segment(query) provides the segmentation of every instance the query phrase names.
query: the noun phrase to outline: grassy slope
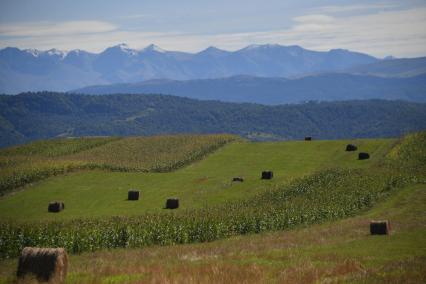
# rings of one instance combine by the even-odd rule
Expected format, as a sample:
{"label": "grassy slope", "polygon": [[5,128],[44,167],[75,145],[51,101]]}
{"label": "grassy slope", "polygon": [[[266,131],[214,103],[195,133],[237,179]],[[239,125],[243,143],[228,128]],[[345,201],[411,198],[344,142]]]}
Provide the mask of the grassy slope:
{"label": "grassy slope", "polygon": [[[345,152],[344,147],[350,141],[326,141],[263,143],[233,143],[217,151],[206,159],[171,173],[125,173],[94,171],[74,173],[49,179],[27,187],[24,191],[14,193],[0,200],[0,217],[4,219],[22,220],[26,221],[44,219],[69,219],[77,217],[91,217],[111,215],[135,215],[143,212],[161,210],[167,197],[176,196],[180,198],[182,208],[194,208],[218,204],[224,201],[247,197],[253,195],[274,184],[286,183],[292,179],[328,167],[365,167],[381,158],[395,141],[391,139],[361,140],[355,141],[360,150],[372,153],[371,160],[358,161],[355,153]],[[47,202],[57,199],[64,200],[67,209],[59,214],[50,214],[46,212]],[[142,192],[141,200],[137,202],[126,201],[129,188],[139,188]],[[272,181],[261,181],[259,177],[261,170],[273,169],[275,177]],[[233,176],[245,176],[245,183],[235,184],[230,183]]]}
{"label": "grassy slope", "polygon": [[[281,283],[285,282],[296,283],[330,282],[337,281],[371,283],[424,283],[426,279],[426,217],[425,213],[426,195],[426,185],[418,184],[400,190],[371,210],[353,218],[293,230],[238,237],[208,243],[128,250],[120,249],[71,256],[69,274],[66,283],[137,283],[141,281],[149,283],[168,283],[172,282],[191,283]],[[368,220],[384,218],[391,220],[393,231],[390,236],[370,236],[368,232]],[[0,283],[13,279],[17,260],[0,261]]]}

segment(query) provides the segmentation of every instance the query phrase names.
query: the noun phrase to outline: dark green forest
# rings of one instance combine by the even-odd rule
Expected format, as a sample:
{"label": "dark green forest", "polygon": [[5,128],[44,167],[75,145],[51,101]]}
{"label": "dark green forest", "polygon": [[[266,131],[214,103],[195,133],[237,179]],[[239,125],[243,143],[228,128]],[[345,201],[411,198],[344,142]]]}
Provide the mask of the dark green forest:
{"label": "dark green forest", "polygon": [[215,101],[204,101],[165,95],[139,95],[135,94],[96,96],[46,92],[26,93],[13,96],[0,94],[0,146],[4,147],[39,139],[76,136],[121,136],[189,133],[231,133],[255,140],[280,140],[301,139],[305,136],[312,136],[316,139],[329,139],[383,137],[395,137],[408,132],[426,129],[426,104],[397,101],[373,100],[334,102],[310,102],[302,104],[273,106],[243,103],[227,103]]}

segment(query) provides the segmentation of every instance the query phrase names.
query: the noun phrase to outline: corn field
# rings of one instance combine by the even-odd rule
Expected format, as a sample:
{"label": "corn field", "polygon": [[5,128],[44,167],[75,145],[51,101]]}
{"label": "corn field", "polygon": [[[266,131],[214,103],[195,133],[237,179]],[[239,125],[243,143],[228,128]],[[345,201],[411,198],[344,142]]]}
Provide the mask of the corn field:
{"label": "corn field", "polygon": [[167,172],[175,170],[200,159],[226,144],[237,139],[234,135],[176,135],[173,136],[137,137],[121,138],[114,137],[100,138],[76,138],[58,139],[34,142],[26,145],[8,148],[0,151],[0,195],[29,183],[44,179],[48,177],[58,175],[77,170],[96,169],[115,171],[162,172]]}

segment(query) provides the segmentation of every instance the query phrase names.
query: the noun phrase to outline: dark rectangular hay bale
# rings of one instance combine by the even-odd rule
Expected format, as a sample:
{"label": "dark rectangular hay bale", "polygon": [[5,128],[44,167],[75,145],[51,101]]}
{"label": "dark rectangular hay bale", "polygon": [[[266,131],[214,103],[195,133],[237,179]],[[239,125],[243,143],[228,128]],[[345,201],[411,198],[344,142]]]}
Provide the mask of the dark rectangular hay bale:
{"label": "dark rectangular hay bale", "polygon": [[59,201],[52,201],[54,202],[50,202],[48,206],[48,212],[52,212],[56,213],[61,211],[64,210],[65,207],[63,202]]}
{"label": "dark rectangular hay bale", "polygon": [[169,198],[171,199],[167,199],[166,204],[166,209],[175,209],[179,208],[179,199],[175,198]]}
{"label": "dark rectangular hay bale", "polygon": [[357,150],[357,146],[353,144],[348,144],[346,147],[346,151],[356,151]]}
{"label": "dark rectangular hay bale", "polygon": [[371,235],[388,235],[390,232],[390,224],[388,220],[384,220],[382,221],[371,221],[370,224],[370,231]]}
{"label": "dark rectangular hay bale", "polygon": [[139,200],[139,191],[134,190],[130,190],[129,192],[128,190],[128,200]]}
{"label": "dark rectangular hay bale", "polygon": [[264,171],[263,170],[261,179],[272,179],[273,177],[273,172],[271,171]]}
{"label": "dark rectangular hay bale", "polygon": [[359,160],[363,160],[371,158],[370,157],[370,155],[368,153],[362,152],[360,154],[359,152],[358,158]]}

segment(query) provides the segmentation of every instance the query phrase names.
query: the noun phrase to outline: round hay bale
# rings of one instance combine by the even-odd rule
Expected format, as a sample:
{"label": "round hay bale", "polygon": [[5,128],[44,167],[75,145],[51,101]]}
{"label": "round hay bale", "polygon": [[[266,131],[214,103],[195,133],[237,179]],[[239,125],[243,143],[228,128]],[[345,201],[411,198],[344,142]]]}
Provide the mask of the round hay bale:
{"label": "round hay bale", "polygon": [[244,178],[240,177],[234,177],[232,181],[235,182],[243,182],[244,180]]}
{"label": "round hay bale", "polygon": [[171,199],[167,199],[165,208],[168,209],[175,209],[179,208],[179,199],[175,198],[169,198]]}
{"label": "round hay bale", "polygon": [[62,248],[45,248],[25,247],[22,251],[19,259],[17,273],[17,278],[23,278],[27,276],[31,277],[32,276],[36,278],[40,281],[55,283],[63,283],[65,279],[68,267],[68,257],[66,251]]}
{"label": "round hay bale", "polygon": [[359,152],[358,158],[359,160],[363,160],[371,158],[369,157],[371,156],[367,153],[361,152],[360,154]]}
{"label": "round hay bale", "polygon": [[129,192],[128,190],[128,200],[139,200],[139,191],[134,190],[130,190]]}
{"label": "round hay bale", "polygon": [[346,151],[356,151],[357,150],[357,146],[352,144],[348,144],[346,147]]}
{"label": "round hay bale", "polygon": [[64,202],[60,201],[52,201],[54,202],[50,202],[48,206],[48,212],[52,212],[56,213],[61,211],[65,209]]}
{"label": "round hay bale", "polygon": [[387,220],[382,220],[380,221],[371,221],[370,224],[370,234],[373,235],[388,235],[390,232],[390,222]]}
{"label": "round hay bale", "polygon": [[273,172],[271,171],[263,171],[261,177],[261,179],[272,179],[273,177]]}
{"label": "round hay bale", "polygon": [[311,136],[307,136],[303,139],[306,141],[311,141],[312,139],[312,137]]}

